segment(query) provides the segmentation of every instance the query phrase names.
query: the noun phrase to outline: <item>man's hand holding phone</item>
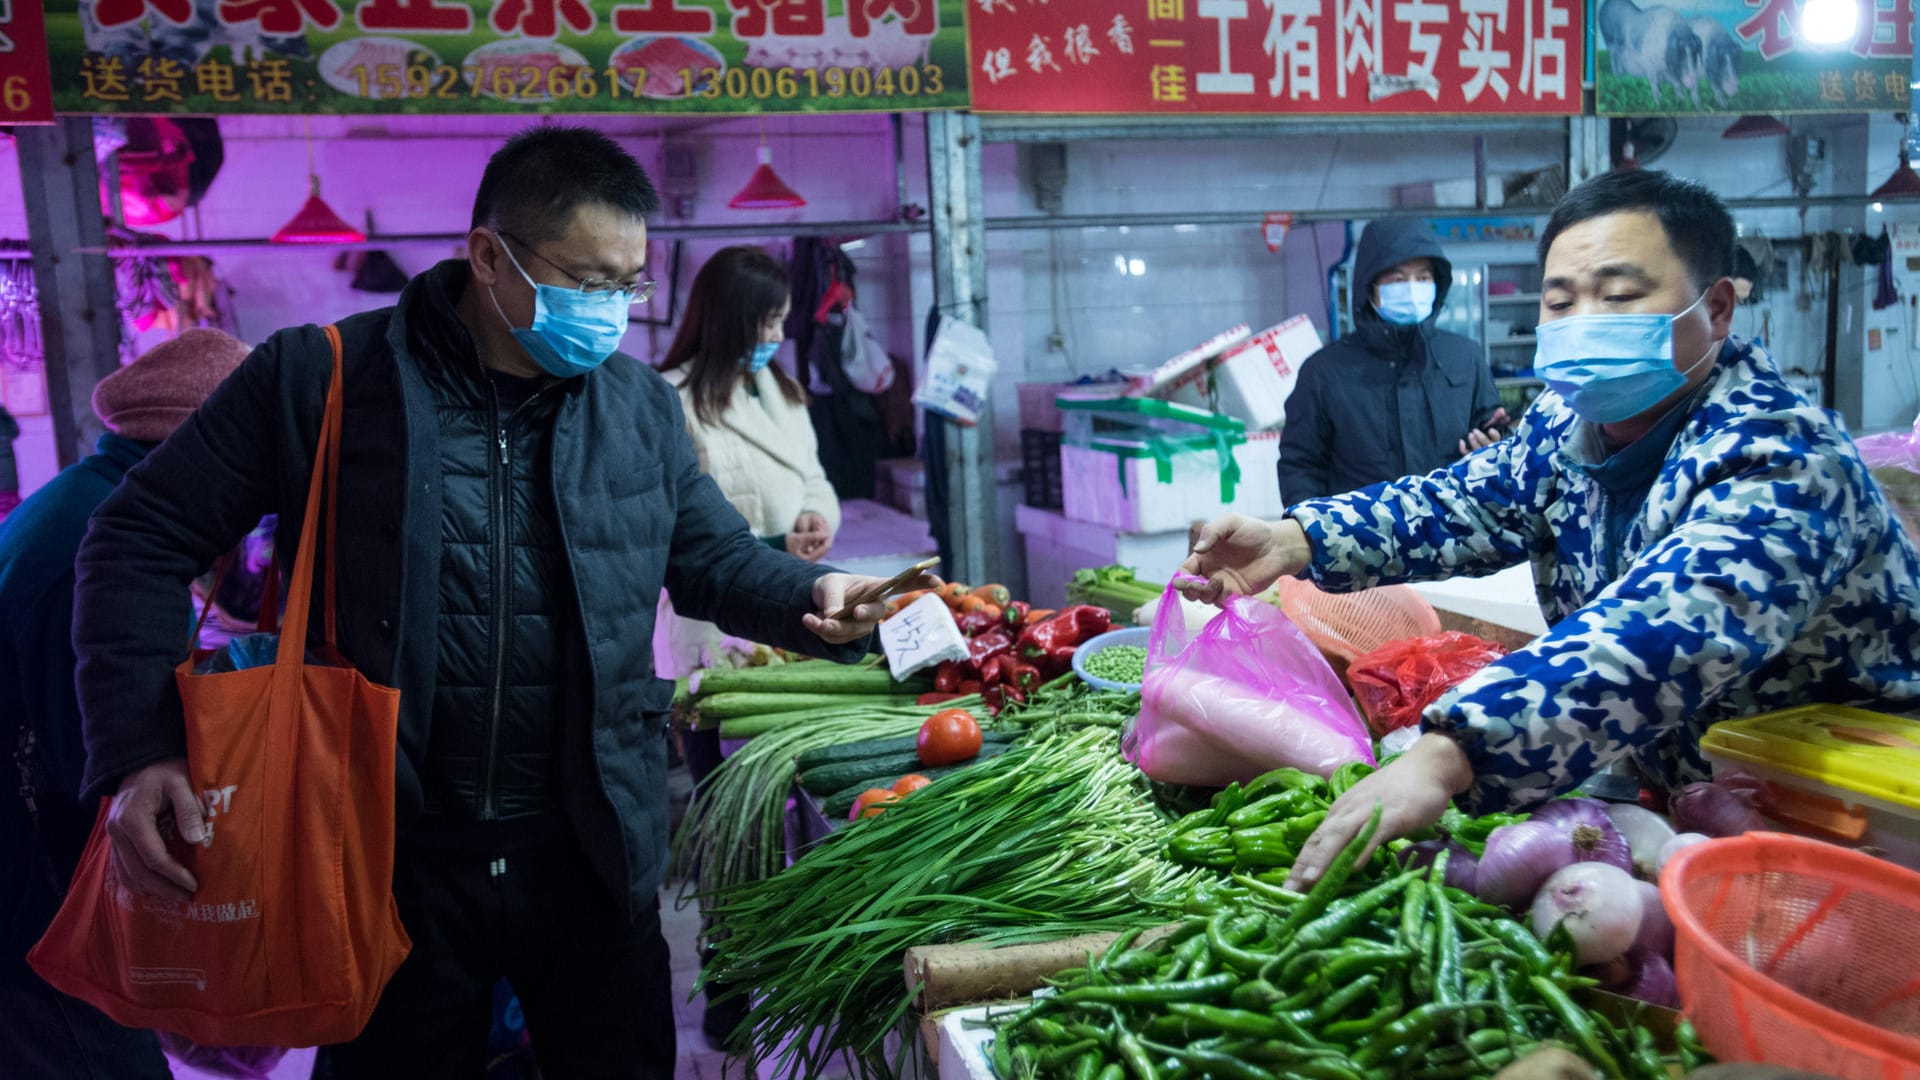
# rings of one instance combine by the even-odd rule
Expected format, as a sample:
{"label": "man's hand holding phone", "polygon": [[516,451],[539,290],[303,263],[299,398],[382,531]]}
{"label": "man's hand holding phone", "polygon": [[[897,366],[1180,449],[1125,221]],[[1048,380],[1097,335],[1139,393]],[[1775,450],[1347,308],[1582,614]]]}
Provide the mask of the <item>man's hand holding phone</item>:
{"label": "man's hand holding phone", "polygon": [[1507,412],[1503,406],[1497,408],[1482,422],[1469,432],[1468,436],[1459,442],[1459,452],[1463,457],[1498,442],[1507,436],[1509,419]]}

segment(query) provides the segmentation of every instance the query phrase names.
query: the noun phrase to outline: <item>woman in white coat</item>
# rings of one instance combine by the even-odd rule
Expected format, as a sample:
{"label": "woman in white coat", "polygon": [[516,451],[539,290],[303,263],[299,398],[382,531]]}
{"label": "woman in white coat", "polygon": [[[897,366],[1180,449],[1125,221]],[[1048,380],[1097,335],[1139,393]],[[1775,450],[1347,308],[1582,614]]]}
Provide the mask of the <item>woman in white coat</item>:
{"label": "woman in white coat", "polygon": [[[782,339],[790,302],[789,278],[778,262],[757,247],[735,246],[722,249],[706,262],[693,280],[684,317],[659,370],[678,389],[689,432],[701,465],[764,542],[812,562],[828,553],[841,520],[838,501],[821,465],[804,389],[772,361]],[[657,674],[673,679],[726,659],[728,653],[751,651],[751,645],[728,637],[711,623],[676,616],[663,591],[654,644]],[[696,786],[721,762],[719,737],[712,729],[688,734],[682,749]],[[707,1008],[702,1028],[718,1046],[745,1017],[745,997]],[[721,995],[719,986],[708,987],[708,1000]]]}
{"label": "woman in white coat", "polygon": [[[684,317],[659,370],[680,393],[690,435],[702,466],[756,533],[771,545],[813,562],[825,557],[841,521],[838,501],[821,465],[804,389],[772,360],[782,340],[790,302],[788,277],[779,263],[757,247],[735,246],[720,250],[704,264],[693,281]],[[713,624],[674,616],[664,594],[655,645],[656,669],[662,677],[679,677],[722,657],[730,641]]]}

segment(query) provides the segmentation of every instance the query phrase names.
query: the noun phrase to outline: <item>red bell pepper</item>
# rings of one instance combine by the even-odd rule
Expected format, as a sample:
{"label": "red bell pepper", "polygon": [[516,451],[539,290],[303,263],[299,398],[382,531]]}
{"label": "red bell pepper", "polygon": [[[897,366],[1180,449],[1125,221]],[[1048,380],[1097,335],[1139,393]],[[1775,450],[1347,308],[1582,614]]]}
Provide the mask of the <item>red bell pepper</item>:
{"label": "red bell pepper", "polygon": [[978,679],[965,680],[959,684],[958,691],[961,696],[968,696],[982,693],[983,685]]}
{"label": "red bell pepper", "polygon": [[1021,601],[1015,601],[1006,607],[1003,614],[1003,618],[1006,624],[1017,632],[1025,627],[1028,614],[1032,609],[1028,603]]}
{"label": "red bell pepper", "polygon": [[1024,692],[1033,690],[1044,680],[1038,667],[1034,664],[1018,660],[1014,660],[1007,665],[1006,684]]}
{"label": "red bell pepper", "polygon": [[1005,681],[1005,667],[1014,660],[1009,653],[1001,653],[989,657],[981,663],[980,668],[982,685],[989,688],[996,687]]}
{"label": "red bell pepper", "polygon": [[1111,628],[1111,615],[1106,609],[1090,605],[1076,605],[1059,611],[1045,620],[1027,627],[1020,635],[1018,646],[1021,656],[1029,658],[1049,657],[1062,647],[1071,648]]}
{"label": "red bell pepper", "polygon": [[977,666],[984,665],[988,659],[1011,651],[1015,644],[1015,637],[1004,627],[996,627],[968,640],[969,662]]}
{"label": "red bell pepper", "polygon": [[990,714],[996,716],[1000,713],[1004,703],[1004,688],[998,685],[989,685],[984,687],[981,693],[984,705]]}
{"label": "red bell pepper", "polygon": [[937,666],[935,677],[935,690],[940,693],[951,694],[957,692],[961,680],[958,663],[954,661],[944,661]]}
{"label": "red bell pepper", "polygon": [[956,624],[962,633],[969,638],[977,636],[991,629],[1001,627],[1004,620],[995,618],[984,611],[972,611],[957,617]]}

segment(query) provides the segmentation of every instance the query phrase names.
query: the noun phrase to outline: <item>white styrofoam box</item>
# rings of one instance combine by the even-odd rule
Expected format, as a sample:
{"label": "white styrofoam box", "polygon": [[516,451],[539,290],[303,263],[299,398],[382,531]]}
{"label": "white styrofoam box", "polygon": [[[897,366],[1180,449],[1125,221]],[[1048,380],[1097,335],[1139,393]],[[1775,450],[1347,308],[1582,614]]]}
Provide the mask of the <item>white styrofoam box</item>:
{"label": "white styrofoam box", "polygon": [[1245,432],[1245,423],[1201,406],[1161,399],[1128,397],[1103,401],[1077,399],[1063,396],[1057,400],[1062,416],[1062,439],[1084,446],[1098,439],[1137,440],[1156,437],[1181,438],[1205,435],[1218,431],[1237,438]]}
{"label": "white styrofoam box", "polygon": [[1220,412],[1244,421],[1251,430],[1276,428],[1284,421],[1286,400],[1292,391],[1301,365],[1322,347],[1322,340],[1307,315],[1297,315],[1260,333],[1224,356],[1215,366]]}
{"label": "white styrofoam box", "polygon": [[1029,600],[1037,607],[1058,608],[1066,605],[1066,586],[1078,570],[1119,564],[1134,567],[1144,580],[1169,581],[1188,553],[1187,527],[1160,533],[1125,532],[1105,525],[1070,519],[1060,512],[1021,505],[1013,515],[1024,548]]}
{"label": "white styrofoam box", "polygon": [[1180,449],[1170,455],[1171,479],[1163,483],[1155,456],[1118,441],[1085,446],[1062,444],[1063,512],[1069,517],[1135,532],[1184,531],[1192,522],[1209,520],[1229,511],[1258,516],[1277,516],[1284,510],[1275,480],[1279,446],[1278,437],[1258,437],[1239,442],[1231,451],[1240,471],[1231,500],[1223,499],[1219,452],[1211,445]]}
{"label": "white styrofoam box", "polygon": [[1243,323],[1231,328],[1159,365],[1151,371],[1134,379],[1126,392],[1131,396],[1145,396],[1182,402],[1204,408],[1211,408],[1206,381],[1208,362],[1247,340],[1251,333],[1250,327]]}

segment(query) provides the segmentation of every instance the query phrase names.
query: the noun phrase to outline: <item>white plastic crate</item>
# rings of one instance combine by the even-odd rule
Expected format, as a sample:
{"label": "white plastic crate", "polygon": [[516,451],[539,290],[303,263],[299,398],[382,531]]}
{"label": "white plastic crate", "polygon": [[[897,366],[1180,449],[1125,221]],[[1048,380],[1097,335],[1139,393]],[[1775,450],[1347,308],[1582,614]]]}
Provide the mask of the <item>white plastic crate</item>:
{"label": "white plastic crate", "polygon": [[1125,532],[1159,532],[1186,529],[1191,522],[1208,520],[1230,511],[1266,517],[1278,516],[1284,509],[1275,481],[1279,444],[1277,434],[1226,438],[1232,463],[1239,468],[1228,498],[1223,490],[1222,461],[1215,443],[1208,439],[1164,441],[1167,473],[1153,447],[1144,441],[1097,440],[1088,445],[1065,443],[1061,447],[1063,512],[1068,518],[1100,524]]}

